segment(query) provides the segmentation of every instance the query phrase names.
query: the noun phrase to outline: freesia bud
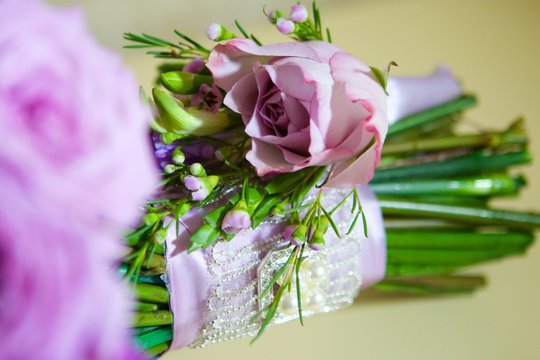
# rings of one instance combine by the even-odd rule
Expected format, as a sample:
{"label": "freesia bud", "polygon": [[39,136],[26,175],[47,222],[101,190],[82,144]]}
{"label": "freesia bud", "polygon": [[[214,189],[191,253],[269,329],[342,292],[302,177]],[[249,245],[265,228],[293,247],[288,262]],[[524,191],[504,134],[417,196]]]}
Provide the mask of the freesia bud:
{"label": "freesia bud", "polygon": [[181,94],[192,94],[197,92],[202,84],[211,85],[213,81],[212,77],[208,75],[203,75],[197,74],[181,71],[171,71],[160,74],[160,79],[161,83],[170,91],[174,93]]}
{"label": "freesia bud", "polygon": [[210,24],[206,30],[206,34],[209,40],[214,41],[219,41],[231,39],[235,38],[236,36],[227,29],[221,25],[215,22]]}
{"label": "freesia bud", "polygon": [[281,33],[286,35],[289,34],[293,33],[295,29],[295,25],[293,21],[286,19],[281,17],[277,19],[276,23],[276,27]]}
{"label": "freesia bud", "polygon": [[158,88],[154,88],[152,92],[159,114],[157,121],[166,131],[181,135],[187,135],[204,136],[214,134],[228,127],[230,123],[229,117],[223,112],[217,112],[213,113],[195,108],[184,108],[183,104],[168,93]]}
{"label": "freesia bud", "polygon": [[247,229],[251,227],[251,220],[249,214],[247,210],[247,203],[243,200],[241,200],[236,203],[234,207],[226,213],[223,219],[221,227],[224,232],[228,234],[234,234],[242,230]]}
{"label": "freesia bud", "polygon": [[213,190],[219,181],[219,176],[210,176],[198,177],[191,175],[189,175],[184,178],[184,184],[188,190],[192,191],[192,201],[199,201],[205,199]]}
{"label": "freesia bud", "polygon": [[294,22],[301,23],[307,20],[308,16],[308,12],[305,6],[301,5],[297,4],[299,5],[293,5],[291,8],[289,15],[289,19],[293,21]]}

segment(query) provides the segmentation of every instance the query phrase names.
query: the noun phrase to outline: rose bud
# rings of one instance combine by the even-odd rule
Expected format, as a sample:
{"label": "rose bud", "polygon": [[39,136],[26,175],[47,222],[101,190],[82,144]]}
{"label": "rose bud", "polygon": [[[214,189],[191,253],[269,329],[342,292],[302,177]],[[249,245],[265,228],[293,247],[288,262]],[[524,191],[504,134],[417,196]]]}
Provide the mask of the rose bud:
{"label": "rose bud", "polygon": [[247,210],[247,203],[243,200],[239,200],[233,208],[226,213],[223,219],[221,227],[224,232],[228,234],[234,234],[242,230],[247,229],[251,227],[251,220]]}
{"label": "rose bud", "polygon": [[165,88],[174,93],[181,94],[193,94],[197,92],[202,84],[211,85],[213,81],[212,77],[208,75],[203,75],[197,74],[181,71],[169,71],[161,74],[160,79]]}

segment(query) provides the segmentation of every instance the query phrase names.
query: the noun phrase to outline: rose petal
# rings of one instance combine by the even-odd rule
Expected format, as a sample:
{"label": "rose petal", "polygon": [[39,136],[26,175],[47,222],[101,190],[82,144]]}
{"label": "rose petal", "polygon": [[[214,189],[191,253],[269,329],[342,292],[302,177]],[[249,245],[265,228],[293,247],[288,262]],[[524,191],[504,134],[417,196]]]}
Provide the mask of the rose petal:
{"label": "rose petal", "polygon": [[281,151],[277,148],[262,141],[256,139],[252,139],[252,148],[246,155],[246,159],[256,168],[258,176],[263,176],[275,172],[280,173],[289,172],[294,168],[285,159]]}
{"label": "rose petal", "polygon": [[318,59],[317,53],[309,46],[299,43],[289,43],[275,44],[264,46],[259,46],[251,40],[247,39],[236,38],[231,40],[225,44],[218,44],[211,53],[207,65],[208,69],[212,72],[216,84],[228,92],[235,83],[243,77],[251,72],[254,64],[258,62],[262,64],[266,64],[273,58],[283,56],[293,56],[305,58]]}
{"label": "rose petal", "polygon": [[373,145],[360,156],[356,160],[344,162],[335,167],[333,175],[324,187],[337,188],[348,188],[353,187],[359,184],[367,184],[373,176],[377,157],[376,145]]}

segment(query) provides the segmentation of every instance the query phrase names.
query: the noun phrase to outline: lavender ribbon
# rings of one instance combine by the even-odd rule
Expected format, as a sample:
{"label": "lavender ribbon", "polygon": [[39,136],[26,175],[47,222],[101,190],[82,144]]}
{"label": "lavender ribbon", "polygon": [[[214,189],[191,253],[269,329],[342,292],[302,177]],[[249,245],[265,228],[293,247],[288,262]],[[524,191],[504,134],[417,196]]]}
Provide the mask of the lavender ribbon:
{"label": "lavender ribbon", "polygon": [[[202,224],[203,213],[199,210],[193,210],[182,218],[179,224],[179,235],[177,239],[175,228],[171,226],[166,242],[167,274],[171,308],[174,317],[172,349],[192,344],[205,324],[210,288],[213,281],[213,275],[209,267],[209,250],[198,251],[188,255],[186,251],[191,234]],[[388,84],[388,112],[389,122],[392,123],[403,117],[448,101],[461,95],[462,91],[459,83],[447,67],[438,67],[431,75],[423,77],[390,77]],[[386,260],[386,241],[382,215],[375,196],[367,186],[360,186],[359,190],[363,208],[368,222],[368,237],[364,237],[362,231],[358,232],[362,245],[362,250],[355,268],[362,280],[361,288],[366,288],[382,280],[385,276]],[[262,225],[261,227],[241,233],[238,243],[257,245],[257,241],[283,233],[284,223]],[[257,276],[255,272],[246,272],[241,280],[245,282]]]}

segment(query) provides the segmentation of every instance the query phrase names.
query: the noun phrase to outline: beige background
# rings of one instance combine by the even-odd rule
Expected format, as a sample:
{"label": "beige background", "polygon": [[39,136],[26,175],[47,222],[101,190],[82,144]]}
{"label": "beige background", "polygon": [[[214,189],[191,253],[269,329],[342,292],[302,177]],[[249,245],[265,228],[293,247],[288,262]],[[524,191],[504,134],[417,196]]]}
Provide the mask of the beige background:
{"label": "beige background", "polygon": [[[360,297],[352,308],[336,313],[308,319],[303,329],[296,322],[272,329],[253,346],[242,340],[212,346],[203,350],[181,350],[169,354],[166,359],[364,359],[540,359],[540,247],[537,243],[526,256],[475,269],[489,275],[489,286],[473,296],[441,299],[375,302]],[[479,95],[480,107],[466,114],[470,123],[499,127],[519,115],[525,115],[532,140],[532,152],[540,159],[540,1],[492,1],[375,0],[371,1],[322,1],[323,21],[332,29],[335,42],[370,64],[383,65],[395,59],[400,65],[395,74],[427,73],[437,64],[443,62],[451,66],[463,81],[465,88]],[[264,20],[260,10],[265,1],[154,0],[150,1],[85,1],[57,0],[53,3],[83,3],[88,12],[90,26],[101,41],[109,47],[119,49],[122,31],[144,32],[167,36],[175,26],[200,40],[207,24],[214,20],[230,26],[234,18],[238,18],[265,43],[284,40]],[[519,199],[508,206],[539,210],[540,166],[536,164],[523,170],[532,183]],[[135,70],[140,82],[147,85],[153,76],[154,61],[136,51],[123,51],[122,55]],[[267,6],[270,10],[278,5],[287,12],[289,2],[266,0]]]}

